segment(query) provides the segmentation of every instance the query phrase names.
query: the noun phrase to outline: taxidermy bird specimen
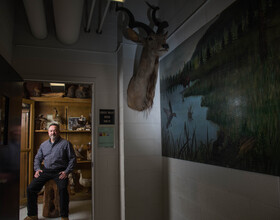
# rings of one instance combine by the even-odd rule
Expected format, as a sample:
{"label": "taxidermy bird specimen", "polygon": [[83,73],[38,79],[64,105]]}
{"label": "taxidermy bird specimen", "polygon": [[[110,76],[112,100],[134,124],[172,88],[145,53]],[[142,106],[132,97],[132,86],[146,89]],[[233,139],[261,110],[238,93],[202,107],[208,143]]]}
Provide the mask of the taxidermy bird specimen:
{"label": "taxidermy bird specimen", "polygon": [[59,124],[63,124],[63,120],[61,116],[59,114],[56,108],[54,108],[53,120]]}
{"label": "taxidermy bird specimen", "polygon": [[40,131],[41,130],[45,130],[47,126],[47,122],[48,122],[50,121],[46,118],[45,118],[43,114],[40,114],[36,119],[35,117],[36,124],[38,121]]}
{"label": "taxidermy bird specimen", "polygon": [[83,178],[81,170],[78,170],[78,172],[80,175],[79,182],[82,186],[86,188],[86,192],[89,192],[91,188],[92,182],[92,180],[90,179]]}
{"label": "taxidermy bird specimen", "polygon": [[75,145],[73,146],[76,156],[78,160],[82,160],[80,159],[85,160],[87,157],[87,146],[82,144],[83,145],[78,146],[80,145]]}

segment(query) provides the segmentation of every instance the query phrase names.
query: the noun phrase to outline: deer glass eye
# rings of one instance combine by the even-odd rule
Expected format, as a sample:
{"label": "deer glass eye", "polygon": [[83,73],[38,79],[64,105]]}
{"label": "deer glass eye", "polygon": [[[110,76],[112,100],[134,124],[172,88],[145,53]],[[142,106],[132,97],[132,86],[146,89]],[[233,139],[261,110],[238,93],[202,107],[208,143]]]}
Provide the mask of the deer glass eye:
{"label": "deer glass eye", "polygon": [[149,42],[150,41],[154,39],[152,37],[148,37]]}

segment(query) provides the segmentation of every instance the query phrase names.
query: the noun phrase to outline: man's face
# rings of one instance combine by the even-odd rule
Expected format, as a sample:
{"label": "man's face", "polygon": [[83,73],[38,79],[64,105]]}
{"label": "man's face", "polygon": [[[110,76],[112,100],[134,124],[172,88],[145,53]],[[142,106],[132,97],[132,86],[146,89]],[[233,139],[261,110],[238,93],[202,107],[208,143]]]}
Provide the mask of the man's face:
{"label": "man's face", "polygon": [[58,126],[53,125],[51,126],[50,126],[48,130],[48,134],[51,140],[56,140],[56,139],[59,135],[59,131],[57,127]]}

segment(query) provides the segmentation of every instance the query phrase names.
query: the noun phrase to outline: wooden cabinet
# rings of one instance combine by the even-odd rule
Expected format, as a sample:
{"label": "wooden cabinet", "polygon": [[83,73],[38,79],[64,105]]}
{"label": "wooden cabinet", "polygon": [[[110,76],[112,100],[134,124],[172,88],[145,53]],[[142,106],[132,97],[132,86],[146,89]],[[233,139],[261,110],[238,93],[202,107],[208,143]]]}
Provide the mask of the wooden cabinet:
{"label": "wooden cabinet", "polygon": [[[77,157],[77,164],[73,173],[72,174],[73,179],[70,181],[72,185],[72,196],[83,193],[86,193],[90,191],[90,187],[81,185],[80,183],[91,182],[91,155],[92,149],[91,142],[92,144],[91,125],[91,99],[85,99],[62,97],[31,97],[30,99],[35,100],[35,120],[34,143],[34,155],[36,155],[41,143],[49,138],[47,130],[49,123],[59,121],[60,127],[60,133],[61,137],[71,142],[75,150]],[[85,195],[82,196],[84,199]],[[77,155],[80,154],[80,157]]]}

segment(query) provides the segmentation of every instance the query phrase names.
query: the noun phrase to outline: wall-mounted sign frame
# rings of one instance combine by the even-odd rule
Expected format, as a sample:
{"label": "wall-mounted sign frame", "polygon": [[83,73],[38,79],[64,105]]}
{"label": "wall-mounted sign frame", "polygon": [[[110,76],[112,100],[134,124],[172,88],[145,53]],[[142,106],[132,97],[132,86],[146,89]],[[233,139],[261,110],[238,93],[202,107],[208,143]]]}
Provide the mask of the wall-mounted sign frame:
{"label": "wall-mounted sign frame", "polygon": [[114,148],[114,127],[107,127],[103,126],[105,127],[98,127],[98,147]]}
{"label": "wall-mounted sign frame", "polygon": [[115,123],[115,110],[113,109],[100,109],[99,113],[99,117],[100,121],[99,124],[102,125],[114,125]]}

